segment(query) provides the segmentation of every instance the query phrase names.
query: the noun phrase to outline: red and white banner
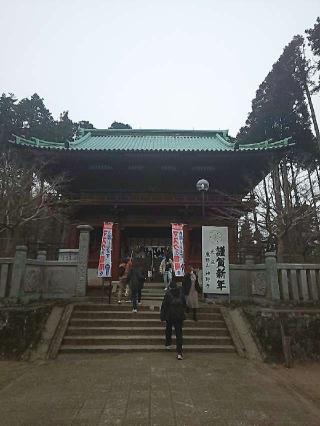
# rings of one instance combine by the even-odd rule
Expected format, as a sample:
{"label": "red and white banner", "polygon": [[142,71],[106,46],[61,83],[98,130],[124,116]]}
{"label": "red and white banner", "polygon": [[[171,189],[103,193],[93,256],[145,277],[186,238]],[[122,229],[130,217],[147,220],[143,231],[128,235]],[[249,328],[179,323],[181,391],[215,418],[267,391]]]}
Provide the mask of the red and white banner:
{"label": "red and white banner", "polygon": [[100,254],[98,269],[98,277],[111,277],[112,257],[112,249],[113,227],[113,222],[104,222],[103,229]]}
{"label": "red and white banner", "polygon": [[185,272],[184,259],[184,247],[183,224],[172,224],[172,249],[173,259],[174,271],[175,275],[179,277],[184,276]]}

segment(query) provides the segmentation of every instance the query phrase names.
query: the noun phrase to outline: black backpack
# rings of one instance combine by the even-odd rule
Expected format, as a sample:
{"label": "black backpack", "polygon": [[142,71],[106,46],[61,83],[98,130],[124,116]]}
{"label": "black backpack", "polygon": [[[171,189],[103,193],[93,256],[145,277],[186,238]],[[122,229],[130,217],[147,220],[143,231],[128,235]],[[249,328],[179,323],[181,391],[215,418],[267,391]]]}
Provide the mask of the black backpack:
{"label": "black backpack", "polygon": [[182,298],[180,291],[177,289],[179,293],[177,295],[177,292],[170,291],[170,297],[169,304],[168,308],[169,318],[172,321],[181,321],[185,320],[185,305]]}

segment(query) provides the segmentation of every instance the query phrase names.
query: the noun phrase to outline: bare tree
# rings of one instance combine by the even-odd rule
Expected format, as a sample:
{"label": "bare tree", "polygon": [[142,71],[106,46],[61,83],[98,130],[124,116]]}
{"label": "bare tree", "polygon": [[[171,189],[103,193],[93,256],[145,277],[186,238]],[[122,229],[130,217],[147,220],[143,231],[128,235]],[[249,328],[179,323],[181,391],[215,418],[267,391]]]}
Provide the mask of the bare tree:
{"label": "bare tree", "polygon": [[5,241],[4,247],[4,251],[8,253],[11,252],[15,244],[22,241],[22,236],[31,225],[39,221],[44,228],[49,219],[55,218],[58,220],[62,220],[68,204],[66,199],[61,196],[61,189],[66,181],[65,175],[55,175],[49,182],[44,179],[44,172],[49,163],[41,159],[32,161],[28,163],[19,161],[11,151],[0,153],[0,238]]}
{"label": "bare tree", "polygon": [[[320,196],[319,192],[315,193],[312,177],[312,171],[291,166],[285,159],[280,166],[281,173],[280,175],[278,165],[273,169],[272,173],[265,178],[263,182],[257,186],[253,192],[257,205],[255,213],[252,217],[252,221],[254,225],[258,222],[258,226],[262,234],[275,240],[277,244],[277,251],[279,260],[283,260],[287,257],[292,257],[296,256],[305,257],[306,253],[312,246],[317,245],[320,237],[318,226],[318,216]],[[290,169],[291,173],[287,173]]]}

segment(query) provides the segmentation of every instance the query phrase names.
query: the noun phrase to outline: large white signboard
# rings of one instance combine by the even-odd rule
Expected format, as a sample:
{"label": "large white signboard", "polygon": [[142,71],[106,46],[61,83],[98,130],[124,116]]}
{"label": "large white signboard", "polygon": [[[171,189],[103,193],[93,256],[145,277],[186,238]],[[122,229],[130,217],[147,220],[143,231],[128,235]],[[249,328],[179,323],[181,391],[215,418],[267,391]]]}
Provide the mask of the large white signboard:
{"label": "large white signboard", "polygon": [[202,254],[203,276],[203,293],[228,294],[230,293],[229,279],[229,264],[228,241],[228,228],[226,227],[202,226]]}

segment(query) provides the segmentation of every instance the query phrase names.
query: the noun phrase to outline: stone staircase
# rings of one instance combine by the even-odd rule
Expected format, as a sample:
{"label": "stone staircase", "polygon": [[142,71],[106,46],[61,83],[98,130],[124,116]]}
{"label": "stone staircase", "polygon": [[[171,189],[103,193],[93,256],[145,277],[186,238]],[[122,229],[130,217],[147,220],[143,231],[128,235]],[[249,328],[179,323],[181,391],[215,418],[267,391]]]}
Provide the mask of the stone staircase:
{"label": "stone staircase", "polygon": [[150,282],[146,282],[142,291],[142,300],[145,302],[158,302],[160,305],[162,301],[164,296],[164,283]]}
{"label": "stone staircase", "polygon": [[[126,304],[84,303],[75,305],[65,332],[60,349],[60,353],[134,352],[164,351],[164,326],[160,321],[159,314],[160,304],[163,297],[163,286],[159,284],[149,285],[143,291],[143,305],[139,307],[138,313],[132,313],[132,305]],[[188,313],[183,329],[184,339],[184,352],[234,352],[235,348],[219,307],[204,305],[198,310],[198,321],[193,321]],[[173,344],[175,344],[175,338],[173,334]]]}

